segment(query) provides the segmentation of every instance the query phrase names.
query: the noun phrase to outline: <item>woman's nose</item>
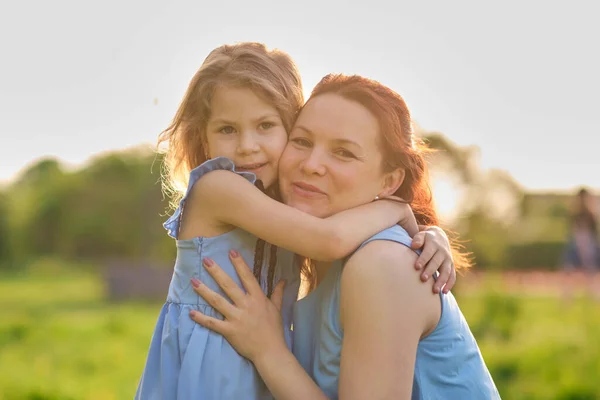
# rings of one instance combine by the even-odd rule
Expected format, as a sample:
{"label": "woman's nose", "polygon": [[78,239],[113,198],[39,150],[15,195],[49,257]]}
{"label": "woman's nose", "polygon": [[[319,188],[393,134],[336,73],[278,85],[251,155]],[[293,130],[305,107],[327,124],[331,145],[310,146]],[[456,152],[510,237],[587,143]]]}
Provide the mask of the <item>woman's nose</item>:
{"label": "woman's nose", "polygon": [[301,167],[304,173],[309,174],[324,175],[326,170],[325,166],[322,159],[322,154],[317,150],[312,150],[308,156],[303,162]]}

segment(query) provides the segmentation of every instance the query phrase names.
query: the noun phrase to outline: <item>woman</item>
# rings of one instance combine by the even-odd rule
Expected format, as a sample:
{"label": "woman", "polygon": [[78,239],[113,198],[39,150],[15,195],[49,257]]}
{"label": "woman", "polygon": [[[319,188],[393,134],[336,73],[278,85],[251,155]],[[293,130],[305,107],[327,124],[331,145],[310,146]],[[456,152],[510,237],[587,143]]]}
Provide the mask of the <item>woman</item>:
{"label": "woman", "polygon": [[[234,304],[194,281],[197,292],[226,317],[223,321],[194,312],[191,317],[198,323],[224,335],[237,351],[253,362],[276,399],[407,399],[498,399],[499,395],[466,322],[451,294],[432,294],[430,288],[421,284],[410,268],[417,256],[410,248],[411,240],[402,228],[394,227],[378,233],[347,259],[332,263],[318,263],[315,267],[316,289],[297,303],[294,312],[294,333],[293,354],[288,351],[283,338],[278,306],[281,302],[282,285],[278,284],[271,300],[264,296],[249,270],[233,250],[230,255],[247,292],[242,290],[214,264],[209,271]],[[412,133],[409,112],[402,98],[390,89],[374,81],[355,76],[328,75],[317,85],[295,124],[280,162],[280,184],[283,199],[287,204],[313,215],[323,217],[385,196],[396,195],[409,200],[420,225],[436,225],[437,219],[429,191],[424,151]],[[458,268],[465,261],[454,257]]]}

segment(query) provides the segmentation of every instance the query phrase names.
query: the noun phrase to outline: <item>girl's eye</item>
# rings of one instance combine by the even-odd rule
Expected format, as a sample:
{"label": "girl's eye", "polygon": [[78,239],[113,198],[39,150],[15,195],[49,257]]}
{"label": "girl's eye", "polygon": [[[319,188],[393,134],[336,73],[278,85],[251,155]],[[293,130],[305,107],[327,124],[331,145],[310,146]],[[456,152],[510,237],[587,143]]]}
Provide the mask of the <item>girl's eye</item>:
{"label": "girl's eye", "polygon": [[356,158],[356,156],[351,152],[345,149],[339,149],[335,151],[336,156],[337,155],[346,158]]}
{"label": "girl's eye", "polygon": [[267,130],[275,126],[274,125],[274,124],[270,122],[263,122],[258,126],[263,130]]}
{"label": "girl's eye", "polygon": [[235,129],[231,126],[223,126],[219,131],[220,133],[227,134],[231,134],[235,132]]}
{"label": "girl's eye", "polygon": [[291,138],[290,141],[295,144],[304,147],[310,147],[311,143],[306,139],[299,137],[295,137],[297,138]]}

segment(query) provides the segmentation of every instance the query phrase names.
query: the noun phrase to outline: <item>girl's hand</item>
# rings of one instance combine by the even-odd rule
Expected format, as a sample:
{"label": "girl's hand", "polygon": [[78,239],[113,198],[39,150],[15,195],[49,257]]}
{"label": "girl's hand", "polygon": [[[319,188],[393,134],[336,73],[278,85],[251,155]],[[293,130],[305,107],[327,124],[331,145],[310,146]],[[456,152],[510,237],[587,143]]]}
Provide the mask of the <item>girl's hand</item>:
{"label": "girl's hand", "polygon": [[439,275],[433,287],[434,293],[439,293],[443,289],[443,293],[448,293],[452,288],[456,282],[456,271],[454,265],[449,241],[447,236],[443,230],[437,226],[429,227],[420,226],[421,231],[413,237],[412,248],[416,250],[422,248],[422,251],[415,264],[415,269],[420,270],[424,268],[421,278],[422,281],[427,281],[435,272],[439,270]]}
{"label": "girl's hand", "polygon": [[283,348],[287,351],[287,346],[284,338],[281,311],[284,281],[277,282],[270,300],[263,292],[252,272],[243,259],[235,250],[231,250],[229,256],[238,274],[246,292],[239,287],[212,259],[204,258],[203,263],[207,270],[231,300],[233,304],[223,297],[196,279],[191,279],[194,290],[212,306],[224,316],[224,320],[207,316],[198,311],[193,311],[189,314],[195,322],[224,336],[235,349],[243,356],[254,362],[256,358]]}

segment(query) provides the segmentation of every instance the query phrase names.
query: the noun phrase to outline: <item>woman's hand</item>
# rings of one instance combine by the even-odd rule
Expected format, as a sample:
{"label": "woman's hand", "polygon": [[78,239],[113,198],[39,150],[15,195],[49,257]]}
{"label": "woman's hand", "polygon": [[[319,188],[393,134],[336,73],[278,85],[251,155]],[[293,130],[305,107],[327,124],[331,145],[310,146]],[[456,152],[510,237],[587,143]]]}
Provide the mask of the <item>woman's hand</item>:
{"label": "woman's hand", "polygon": [[284,281],[277,282],[270,299],[265,295],[248,266],[235,250],[231,250],[229,256],[238,274],[246,292],[239,287],[212,259],[204,258],[203,263],[207,270],[231,300],[233,304],[223,297],[196,279],[192,279],[192,284],[196,292],[225,317],[224,320],[207,316],[198,311],[193,311],[189,314],[195,322],[224,336],[235,349],[243,356],[254,362],[257,358],[282,349],[287,350],[287,346],[284,338],[281,311]]}
{"label": "woman's hand", "polygon": [[448,293],[452,288],[456,282],[456,271],[454,266],[450,244],[447,236],[443,230],[437,226],[429,227],[420,226],[421,231],[413,238],[412,249],[423,249],[415,264],[415,269],[420,270],[424,268],[421,278],[422,281],[427,281],[435,272],[439,270],[439,275],[433,287],[434,293],[439,293],[443,289],[443,293]]}

